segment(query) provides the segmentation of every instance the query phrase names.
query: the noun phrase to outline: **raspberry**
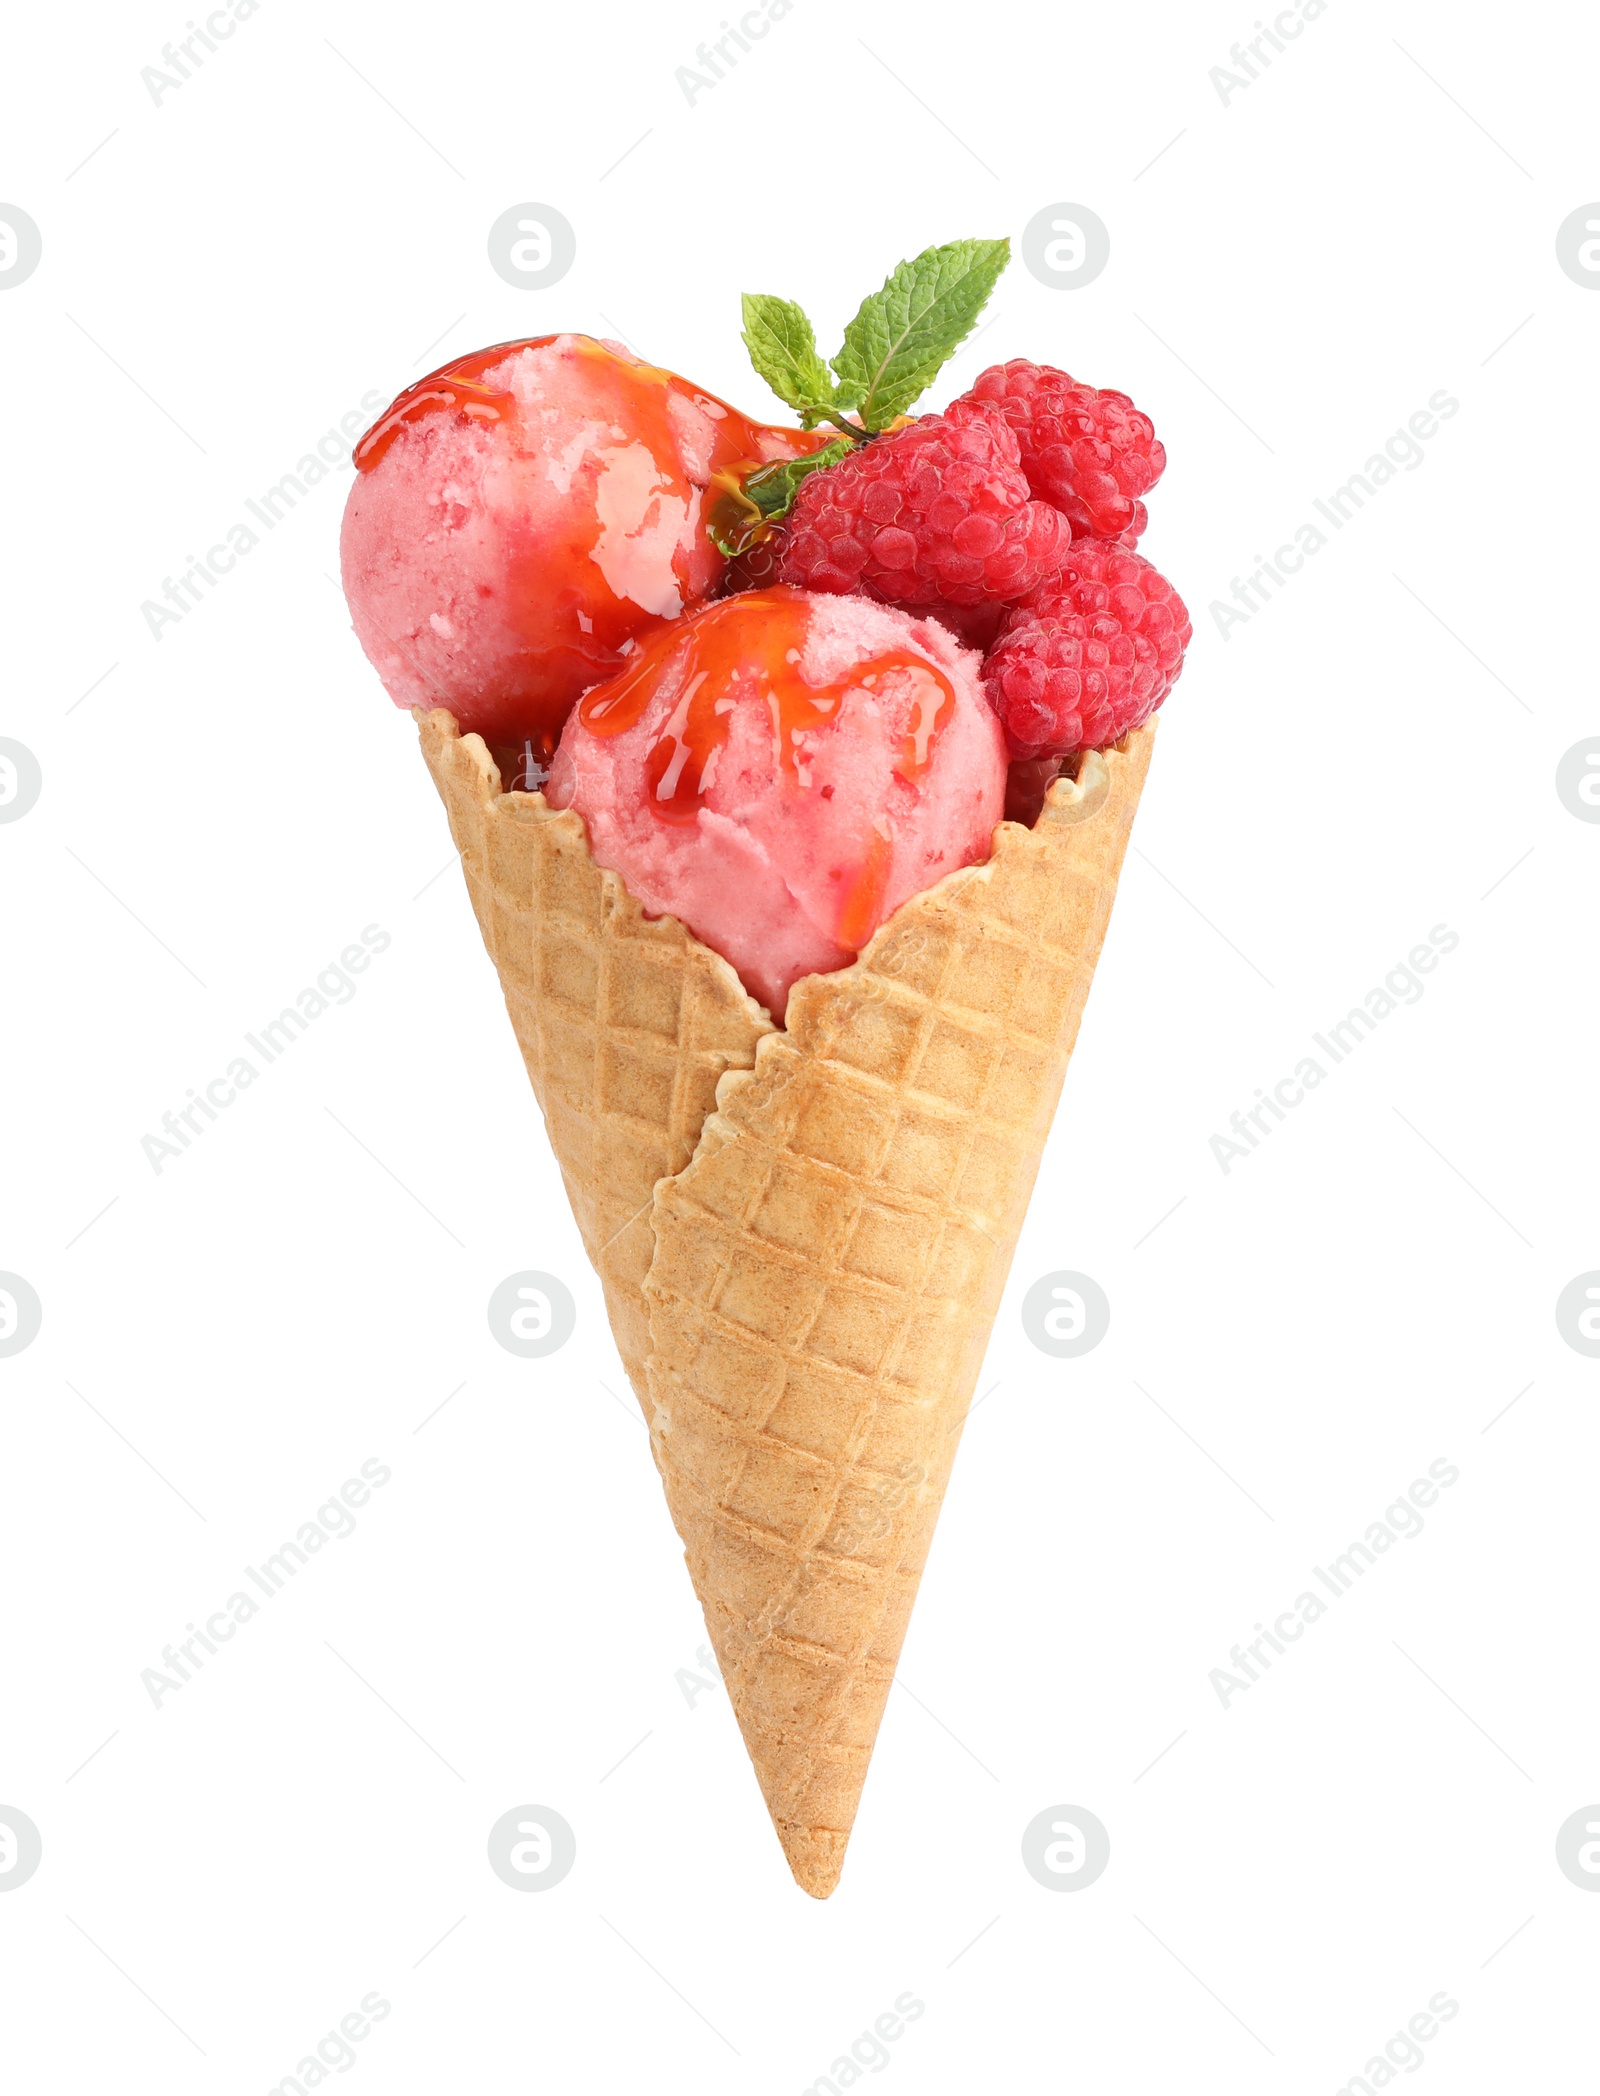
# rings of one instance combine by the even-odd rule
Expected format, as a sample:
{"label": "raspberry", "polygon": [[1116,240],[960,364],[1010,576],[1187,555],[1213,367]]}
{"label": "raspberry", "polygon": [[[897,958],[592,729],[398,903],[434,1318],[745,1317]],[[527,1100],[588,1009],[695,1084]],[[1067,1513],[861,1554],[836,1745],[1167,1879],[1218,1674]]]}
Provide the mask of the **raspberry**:
{"label": "raspberry", "polygon": [[978,412],[998,410],[1017,437],[1022,467],[1033,495],[1058,507],[1069,519],[1075,537],[1134,540],[1145,527],[1144,506],[1136,500],[1155,485],[1167,461],[1150,419],[1135,408],[1126,394],[1082,385],[1057,368],[1015,359],[988,369],[946,412],[955,421],[971,420]]}
{"label": "raspberry", "polygon": [[1132,550],[1148,526],[1148,510],[1143,500],[1135,500],[1132,504],[1132,520],[1126,528],[1115,536],[1114,542]]}
{"label": "raspberry", "polygon": [[1180,671],[1192,628],[1185,607],[1169,583],[1137,552],[1102,540],[1074,543],[1060,575],[1011,612],[983,667],[986,691],[1005,732],[1012,760],[1068,756],[1082,748],[1104,748],[1141,723],[1162,703]]}
{"label": "raspberry", "polygon": [[960,423],[932,414],[863,446],[857,453],[804,479],[788,517],[777,577],[783,584],[832,593],[862,593],[899,605],[977,606],[991,601],[1014,602],[1058,572],[1071,536],[1058,509],[1030,498],[1014,434],[996,417],[981,415]]}

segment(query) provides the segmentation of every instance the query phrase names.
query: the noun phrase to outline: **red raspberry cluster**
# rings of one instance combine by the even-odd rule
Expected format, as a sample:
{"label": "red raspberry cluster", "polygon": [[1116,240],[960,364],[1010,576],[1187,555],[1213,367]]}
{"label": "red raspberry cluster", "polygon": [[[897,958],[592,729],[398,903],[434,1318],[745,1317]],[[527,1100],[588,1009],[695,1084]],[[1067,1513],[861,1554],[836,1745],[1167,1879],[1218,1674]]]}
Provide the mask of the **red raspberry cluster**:
{"label": "red raspberry cluster", "polygon": [[1032,491],[1067,515],[1076,538],[1124,539],[1131,545],[1145,529],[1148,515],[1140,498],[1156,484],[1167,461],[1150,419],[1136,409],[1126,394],[1084,386],[1059,369],[1015,359],[985,371],[950,412],[961,416],[979,408],[997,409],[1017,437],[1022,466]]}
{"label": "red raspberry cluster", "polygon": [[1143,500],[1167,463],[1151,422],[1121,393],[1087,387],[1053,367],[1016,359],[988,370],[945,411],[904,423],[802,481],[775,545],[775,580],[809,590],[870,596],[940,620],[984,655],[983,684],[1006,735],[1013,768],[1007,815],[1033,821],[1052,776],[1077,751],[1108,746],[1144,721],[1163,701],[1179,673],[1192,628],[1182,600],[1153,566],[1133,549],[1148,520]]}
{"label": "red raspberry cluster", "polygon": [[1072,533],[1059,509],[1032,498],[1015,435],[1000,419],[983,416],[965,424],[945,415],[929,415],[873,441],[857,454],[803,480],[788,519],[788,537],[779,560],[779,580],[799,587],[836,593],[861,592],[903,606],[940,603],[958,607],[1017,601],[1059,570]]}
{"label": "red raspberry cluster", "polygon": [[1184,604],[1167,580],[1140,554],[1117,543],[1091,539],[1073,544],[1060,575],[1007,615],[999,637],[984,659],[984,684],[1015,760],[1031,760],[1065,751],[1108,746],[1142,723],[1164,700],[1180,669],[1192,628]]}

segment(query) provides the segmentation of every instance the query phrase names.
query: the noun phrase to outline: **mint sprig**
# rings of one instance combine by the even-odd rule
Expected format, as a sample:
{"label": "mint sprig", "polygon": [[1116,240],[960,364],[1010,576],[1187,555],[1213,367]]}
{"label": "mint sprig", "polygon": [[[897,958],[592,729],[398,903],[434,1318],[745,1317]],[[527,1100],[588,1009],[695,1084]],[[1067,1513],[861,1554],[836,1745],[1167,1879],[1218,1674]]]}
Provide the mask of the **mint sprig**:
{"label": "mint sprig", "polygon": [[909,409],[968,334],[1009,258],[1009,240],[964,240],[929,249],[896,267],[880,290],[866,298],[846,330],[843,345],[828,367],[818,352],[811,323],[799,304],[766,294],[743,296],[744,339],[757,372],[809,429],[829,420],[859,440],[879,433]]}
{"label": "mint sprig", "polygon": [[897,266],[880,289],[862,302],[830,367],[819,354],[811,321],[797,303],[769,294],[743,294],[743,338],[757,372],[809,431],[829,422],[844,435],[803,458],[755,467],[738,478],[726,478],[708,516],[706,529],[721,553],[731,558],[750,549],[786,514],[805,475],[834,463],[893,424],[918,398],[969,332],[1009,258],[1009,240],[963,240],[932,248]]}

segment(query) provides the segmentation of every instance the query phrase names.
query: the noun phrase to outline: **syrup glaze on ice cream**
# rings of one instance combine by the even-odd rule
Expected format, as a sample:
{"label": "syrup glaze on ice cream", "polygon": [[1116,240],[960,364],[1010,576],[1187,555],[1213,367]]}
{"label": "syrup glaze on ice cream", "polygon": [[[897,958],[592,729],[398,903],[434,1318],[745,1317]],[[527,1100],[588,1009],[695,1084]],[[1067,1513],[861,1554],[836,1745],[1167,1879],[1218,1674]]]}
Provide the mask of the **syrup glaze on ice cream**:
{"label": "syrup glaze on ice cream", "polygon": [[552,764],[546,799],[583,816],[594,858],[619,874],[649,915],[674,915],[730,962],[752,994],[781,1021],[790,987],[800,976],[845,966],[900,903],[950,872],[987,856],[1005,797],[1004,741],[980,690],[979,660],[940,626],[873,602],[776,588],[721,600],[654,634],[624,674],[584,696],[568,723]]}
{"label": "syrup glaze on ice cream", "polygon": [[800,778],[807,734],[832,720],[850,689],[870,690],[892,671],[905,671],[913,701],[894,766],[900,778],[915,780],[927,770],[937,738],[955,710],[956,696],[949,679],[923,654],[897,647],[853,665],[848,676],[829,684],[815,685],[798,673],[811,616],[806,598],[799,591],[780,588],[730,598],[687,624],[664,627],[640,647],[627,671],[584,695],[577,718],[589,733],[606,738],[634,727],[658,692],[667,663],[674,662],[680,694],[644,761],[652,812],[666,821],[693,822],[703,802],[706,770],[716,751],[725,745],[739,698],[752,696],[769,707],[779,760]]}
{"label": "syrup glaze on ice cream", "polygon": [[504,381],[508,359],[564,341],[592,364],[596,406],[608,407],[659,456],[670,453],[682,435],[671,408],[672,400],[686,398],[716,419],[715,442],[700,471],[707,484],[762,463],[798,455],[827,442],[827,432],[811,437],[804,432],[762,425],[668,370],[628,356],[622,346],[587,337],[551,335],[496,345],[468,354],[427,375],[400,394],[356,444],[352,460],[358,472],[373,472],[399,433],[429,414],[454,413],[484,423],[518,420],[520,405],[518,391]]}
{"label": "syrup glaze on ice cream", "polygon": [[358,637],[398,706],[447,706],[462,726],[500,744],[527,744],[547,756],[578,694],[623,668],[634,636],[710,596],[728,565],[704,530],[704,507],[730,474],[819,449],[826,436],[765,426],[669,371],[643,363],[617,345],[565,333],[499,345],[456,360],[406,389],[360,441],[342,538],[344,580]]}
{"label": "syrup glaze on ice cream", "polygon": [[515,411],[515,396],[509,390],[485,384],[483,374],[503,364],[507,357],[523,349],[542,348],[556,338],[552,336],[493,346],[464,357],[429,374],[401,393],[358,441],[351,458],[357,472],[373,472],[402,429],[433,413],[459,413],[480,422],[499,422]]}

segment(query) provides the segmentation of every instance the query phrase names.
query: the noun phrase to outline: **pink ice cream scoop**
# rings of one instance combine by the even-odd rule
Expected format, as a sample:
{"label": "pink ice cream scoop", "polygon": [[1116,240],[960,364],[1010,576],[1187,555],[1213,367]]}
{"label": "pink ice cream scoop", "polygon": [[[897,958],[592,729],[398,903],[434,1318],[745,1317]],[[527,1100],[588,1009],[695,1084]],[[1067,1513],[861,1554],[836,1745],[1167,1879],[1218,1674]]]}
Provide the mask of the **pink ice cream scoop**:
{"label": "pink ice cream scoop", "polygon": [[340,543],[344,585],[358,639],[397,706],[448,707],[462,727],[500,745],[531,741],[547,754],[579,693],[620,670],[636,634],[704,599],[722,578],[727,563],[705,533],[705,509],[736,466],[802,455],[821,446],[828,434],[768,428],[672,373],[637,361],[620,345],[563,334],[476,352],[423,379],[398,398],[359,443]]}
{"label": "pink ice cream scoop", "polygon": [[1004,803],[1007,767],[1004,737],[979,681],[980,661],[940,625],[865,599],[774,588],[717,601],[643,641],[623,673],[588,692],[569,719],[553,761],[547,799],[584,817],[594,859],[617,873],[649,915],[674,915],[730,962],[748,989],[781,1023],[790,989],[802,975],[845,967],[898,905],[957,868],[987,858]]}

